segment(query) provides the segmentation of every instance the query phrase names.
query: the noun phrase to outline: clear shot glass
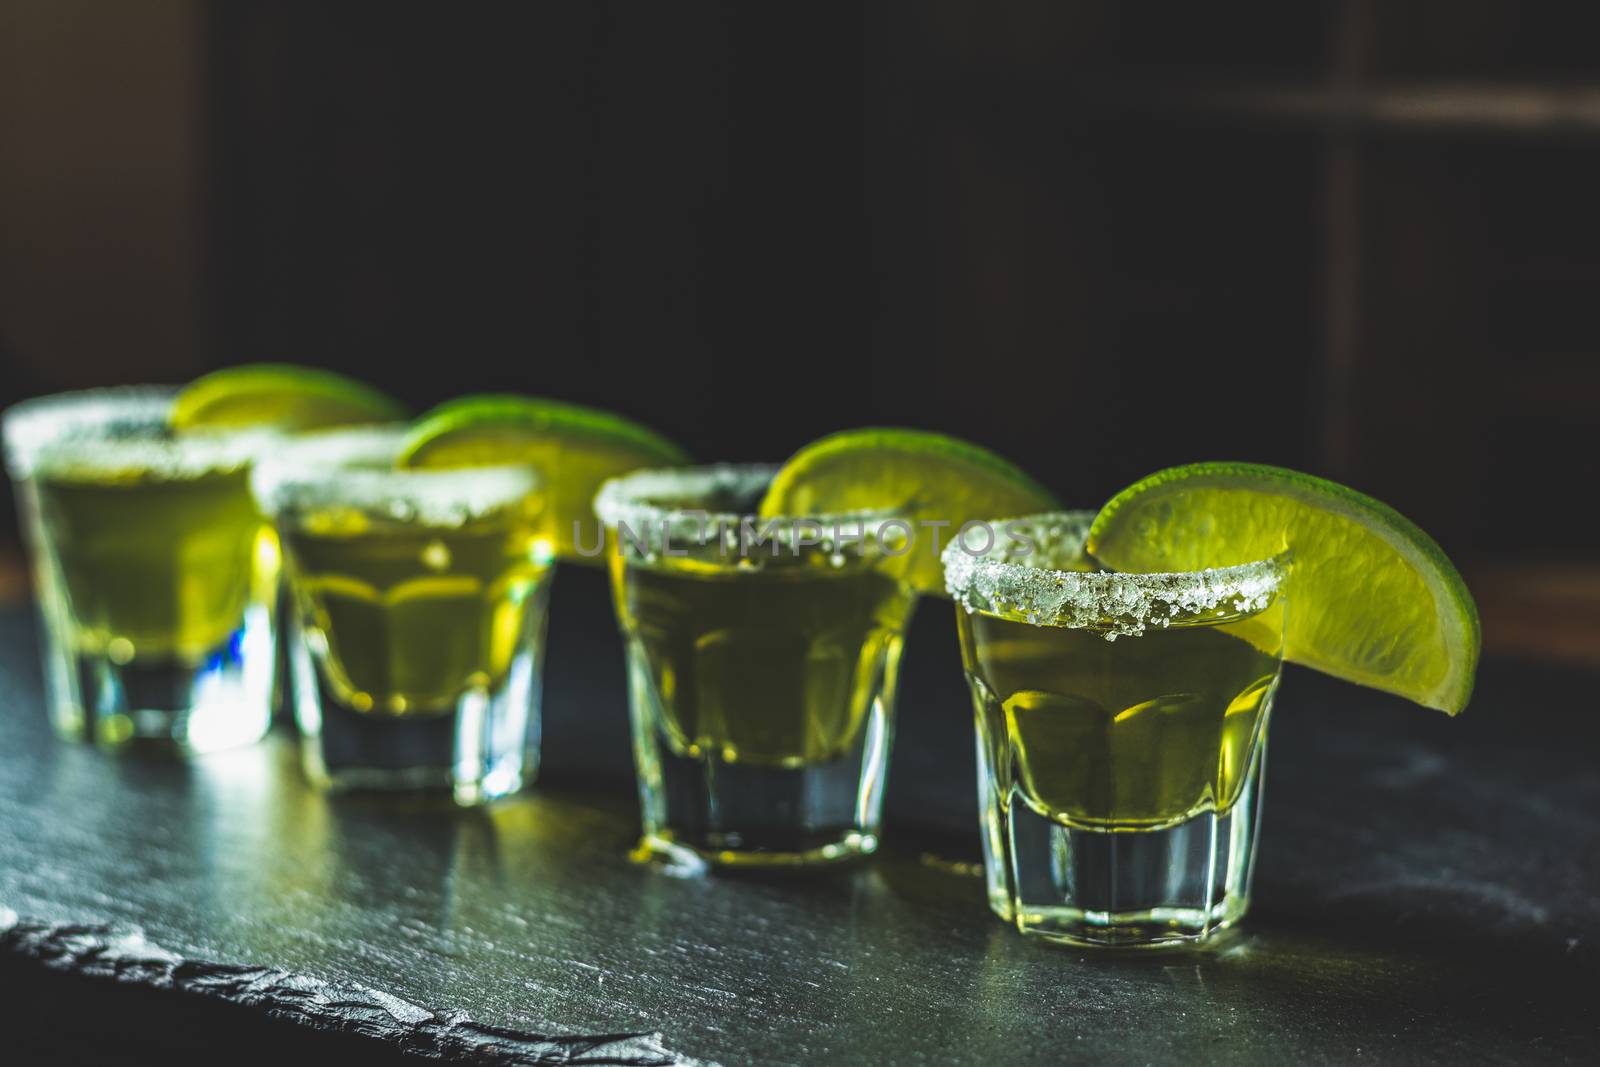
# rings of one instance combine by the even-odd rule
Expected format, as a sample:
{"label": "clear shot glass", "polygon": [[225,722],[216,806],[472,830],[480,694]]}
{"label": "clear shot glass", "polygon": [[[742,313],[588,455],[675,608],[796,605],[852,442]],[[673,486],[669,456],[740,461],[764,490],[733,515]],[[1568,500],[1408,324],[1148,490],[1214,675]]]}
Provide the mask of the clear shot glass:
{"label": "clear shot glass", "polygon": [[753,513],[777,468],[761,466],[719,466],[640,472],[605,483],[595,504],[606,528],[614,598],[626,649],[645,850],[685,866],[786,867],[841,861],[875,850],[891,739],[898,663],[916,593],[887,566],[891,542],[910,530],[879,513],[762,519]]}
{"label": "clear shot glass", "polygon": [[1091,513],[1059,513],[1012,520],[1027,536],[1004,540],[975,555],[956,542],[943,552],[948,589],[955,599],[965,672],[974,699],[981,831],[991,909],[1025,934],[1072,943],[1139,945],[1194,941],[1237,921],[1247,911],[1259,823],[1267,725],[1281,670],[1285,601],[1278,591],[1287,566],[1283,558],[1190,573],[1140,574],[1102,571],[1082,551]]}
{"label": "clear shot glass", "polygon": [[24,536],[29,549],[41,627],[47,700],[53,724],[62,736],[114,747],[132,746],[194,754],[256,741],[270,726],[276,660],[274,630],[279,570],[278,541],[250,495],[248,468],[275,436],[269,431],[172,431],[168,421],[176,391],[161,387],[129,387],[46,396],[14,405],[0,419],[8,471],[16,484]]}
{"label": "clear shot glass", "polygon": [[537,769],[543,651],[551,558],[540,528],[541,478],[532,466],[511,465],[444,471],[407,471],[394,466],[405,434],[404,427],[374,427],[300,436],[259,464],[252,477],[256,498],[275,522],[283,544],[293,608],[289,643],[293,697],[308,777],[334,791],[446,791],[461,805],[477,805],[516,792],[532,781]]}

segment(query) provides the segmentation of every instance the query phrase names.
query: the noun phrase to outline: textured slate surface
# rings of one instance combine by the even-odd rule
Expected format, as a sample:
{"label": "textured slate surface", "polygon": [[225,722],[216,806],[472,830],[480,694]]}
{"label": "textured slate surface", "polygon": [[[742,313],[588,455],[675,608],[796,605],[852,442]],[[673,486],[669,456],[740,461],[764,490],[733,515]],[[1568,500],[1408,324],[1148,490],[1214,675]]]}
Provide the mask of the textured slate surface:
{"label": "textured slate surface", "polygon": [[[598,574],[562,574],[552,615],[545,775],[536,794],[483,813],[327,801],[300,783],[289,737],[189,764],[124,759],[53,741],[42,718],[31,626],[21,611],[0,612],[0,1005],[10,1003],[24,1050],[105,1040],[105,1056],[192,1053],[209,1026],[271,1046],[530,1063],[1102,1062],[1509,1062],[1593,1060],[1600,1029],[1600,769],[1595,675],[1503,663],[1486,665],[1475,705],[1458,721],[1292,669],[1274,720],[1256,909],[1242,932],[1203,952],[1106,954],[1028,944],[988,916],[977,877],[956,863],[975,857],[967,713],[946,606],[923,611],[913,634],[890,795],[890,849],[855,871],[800,878],[678,879],[626,859],[635,829],[620,660]],[[254,1034],[247,1020],[304,1022]]]}

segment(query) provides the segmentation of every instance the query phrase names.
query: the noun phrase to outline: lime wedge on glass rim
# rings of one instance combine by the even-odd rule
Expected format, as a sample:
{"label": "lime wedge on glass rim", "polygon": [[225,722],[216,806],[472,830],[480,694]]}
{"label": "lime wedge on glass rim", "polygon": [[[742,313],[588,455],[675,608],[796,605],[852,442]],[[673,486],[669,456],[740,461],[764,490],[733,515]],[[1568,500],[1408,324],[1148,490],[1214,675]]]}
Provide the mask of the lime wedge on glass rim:
{"label": "lime wedge on glass rim", "polygon": [[1429,536],[1389,506],[1339,484],[1290,470],[1257,464],[1211,462],[1164,469],[1122,491],[1103,507],[1089,531],[1087,550],[1106,567],[1131,572],[1184,571],[1243,563],[1290,551],[1292,568],[1283,588],[1288,599],[1285,658],[1348,681],[1393,693],[1453,715],[1465,708],[1472,691],[1481,643],[1479,613],[1458,571]]}
{"label": "lime wedge on glass rim", "polygon": [[[941,549],[966,521],[1022,516],[1060,508],[1056,498],[1014,464],[975,444],[934,432],[894,428],[869,428],[837,432],[805,446],[786,462],[775,477],[760,504],[762,518],[886,510],[918,526],[906,558],[905,578],[921,593],[945,596],[943,568],[933,539],[937,536]],[[948,523],[940,528],[924,528],[921,523]]]}
{"label": "lime wedge on glass rim", "polygon": [[586,544],[595,544],[600,534],[591,503],[603,481],[641,468],[679,466],[690,461],[685,451],[663,436],[619,415],[562,401],[510,394],[478,394],[444,402],[420,416],[402,448],[398,466],[415,469],[457,468],[527,462],[538,468],[544,478],[547,523],[558,558],[583,561],[587,558],[577,551],[577,527],[582,527]]}
{"label": "lime wedge on glass rim", "polygon": [[338,426],[403,420],[409,415],[401,403],[381,391],[343,375],[321,369],[280,363],[252,363],[225,368],[200,377],[178,391],[169,421],[175,430],[218,429],[257,426],[272,426],[288,430],[310,430]]}

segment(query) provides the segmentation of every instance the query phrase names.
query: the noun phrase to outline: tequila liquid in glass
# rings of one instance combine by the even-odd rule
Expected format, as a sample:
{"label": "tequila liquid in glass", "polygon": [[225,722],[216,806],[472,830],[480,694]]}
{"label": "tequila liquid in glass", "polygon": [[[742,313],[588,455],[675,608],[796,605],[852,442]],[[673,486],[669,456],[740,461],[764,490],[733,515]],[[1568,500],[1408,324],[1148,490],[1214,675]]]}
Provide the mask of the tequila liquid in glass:
{"label": "tequila liquid in glass", "polygon": [[536,598],[549,567],[536,554],[537,530],[532,518],[515,506],[452,528],[374,519],[353,511],[312,512],[282,530],[303,628],[328,687],[353,711],[396,716],[426,716],[451,713],[462,694],[474,689],[495,690],[504,683],[525,643],[530,602]]}
{"label": "tequila liquid in glass", "polygon": [[[739,547],[715,535],[697,542],[681,509],[708,508],[736,527],[771,479],[772,468],[719,467],[642,473],[609,483],[596,505],[610,528],[610,562],[615,603],[627,650],[633,731],[646,849],[686,865],[796,865],[847,858],[876,849],[899,658],[915,594],[888,571],[881,551],[783,543]],[[632,520],[635,534],[679,526],[677,545],[654,543],[642,548],[621,535],[619,525]]]}
{"label": "tequila liquid in glass", "polygon": [[249,461],[270,436],[259,431],[175,434],[166,424],[173,393],[156,387],[71,393],[27,402],[5,414],[5,441],[34,567],[36,594],[44,628],[47,689],[54,723],[66,737],[204,751],[257,740],[269,726],[276,665],[274,626],[280,561],[276,536],[250,495]]}
{"label": "tequila liquid in glass", "polygon": [[953,546],[943,558],[957,613],[964,665],[975,708],[981,832],[991,908],[1025,933],[1071,942],[1138,945],[1199,939],[1237,920],[1248,908],[1267,726],[1281,666],[1285,600],[1278,592],[1285,564],[1276,559],[1211,571],[1158,575],[1101,572],[1081,550],[1090,515],[1074,513],[1032,519],[1042,532],[1038,552],[1012,557],[999,548],[987,558],[964,557]]}
{"label": "tequila liquid in glass", "polygon": [[446,790],[461,804],[478,804],[522,789],[537,772],[540,686],[550,560],[537,471],[523,465],[421,473],[396,469],[393,462],[405,437],[403,427],[380,427],[304,437],[260,465],[253,490],[274,518],[283,544],[294,610],[290,650],[295,705],[307,775],[334,790]]}
{"label": "tequila liquid in glass", "polygon": [[659,724],[663,738],[678,757],[793,769],[840,759],[856,745],[872,708],[897,664],[911,598],[905,588],[868,561],[854,560],[836,569],[816,552],[816,562],[798,560],[748,573],[659,559],[654,565],[628,564],[614,556],[612,563],[620,621],[659,698]]}
{"label": "tequila liquid in glass", "polygon": [[518,503],[454,526],[380,519],[352,510],[313,511],[281,526],[297,610],[297,636],[292,643],[297,713],[305,738],[306,767],[312,779],[335,789],[447,789],[463,804],[475,804],[517,791],[533,780],[538,760],[538,702],[549,570],[534,517]]}
{"label": "tequila liquid in glass", "polygon": [[246,470],[208,471],[190,475],[171,475],[137,469],[111,472],[45,472],[32,485],[44,536],[54,550],[56,587],[62,596],[73,647],[81,654],[106,657],[121,665],[168,661],[196,666],[214,653],[239,627],[249,605],[270,599],[277,578],[275,538],[251,498]]}
{"label": "tequila liquid in glass", "polygon": [[998,776],[995,786],[1010,802],[1021,803],[1043,818],[1084,829],[1117,831],[1170,827],[1205,812],[1227,813],[1239,798],[1263,731],[1278,675],[1281,652],[1281,605],[1276,603],[1250,616],[1193,620],[1110,639],[1100,630],[1037,625],[984,612],[959,613],[958,623],[970,670],[980,734]]}

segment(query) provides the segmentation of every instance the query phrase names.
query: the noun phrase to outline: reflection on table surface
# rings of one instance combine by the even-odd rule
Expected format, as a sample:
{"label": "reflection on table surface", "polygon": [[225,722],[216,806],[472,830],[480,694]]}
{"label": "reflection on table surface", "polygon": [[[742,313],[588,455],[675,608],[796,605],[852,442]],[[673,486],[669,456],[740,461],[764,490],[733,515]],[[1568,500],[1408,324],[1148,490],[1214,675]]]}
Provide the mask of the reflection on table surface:
{"label": "reflection on table surface", "polygon": [[1471,711],[1455,722],[1295,669],[1286,675],[1276,718],[1255,908],[1243,929],[1199,951],[1109,954],[1028,944],[989,915],[976,871],[968,747],[950,747],[967,724],[966,695],[913,650],[891,783],[886,852],[860,868],[796,877],[680,878],[628,859],[637,829],[617,659],[584,655],[584,610],[563,613],[554,607],[546,776],[531,795],[479,811],[323,797],[301,781],[290,735],[188,764],[121,759],[54,741],[40,711],[29,620],[20,612],[0,614],[0,702],[9,743],[0,752],[0,905],[29,920],[122,923],[185,958],[266,965],[383,991],[412,1004],[465,1011],[482,1023],[546,1033],[660,1032],[667,1049],[708,1060],[819,1061],[847,1049],[857,1057],[981,1060],[1002,1050],[1017,1062],[1093,1052],[1153,1059],[1383,1055],[1580,1055],[1600,1033],[1585,1002],[1600,969],[1600,783],[1587,766],[1600,726],[1578,698],[1595,680],[1587,674],[1490,662]]}

